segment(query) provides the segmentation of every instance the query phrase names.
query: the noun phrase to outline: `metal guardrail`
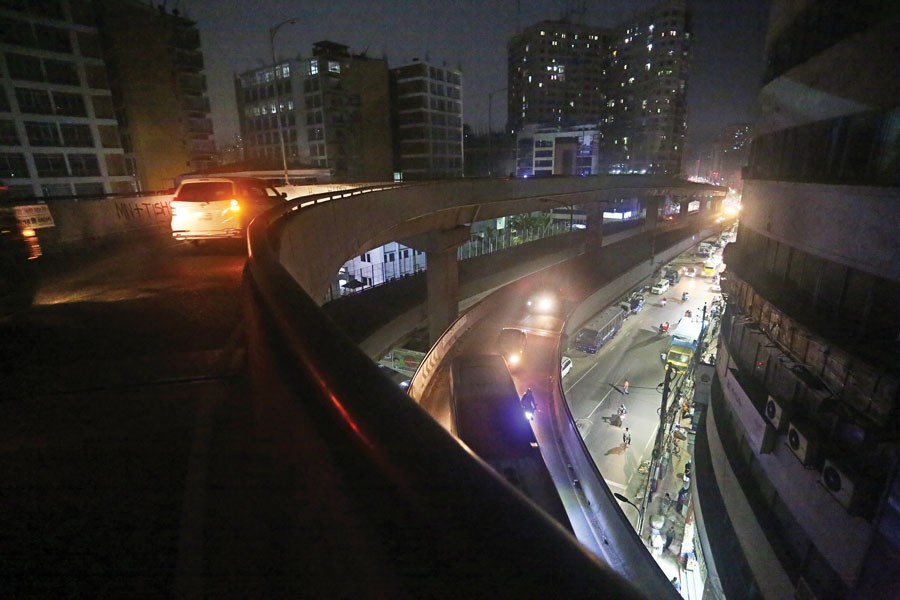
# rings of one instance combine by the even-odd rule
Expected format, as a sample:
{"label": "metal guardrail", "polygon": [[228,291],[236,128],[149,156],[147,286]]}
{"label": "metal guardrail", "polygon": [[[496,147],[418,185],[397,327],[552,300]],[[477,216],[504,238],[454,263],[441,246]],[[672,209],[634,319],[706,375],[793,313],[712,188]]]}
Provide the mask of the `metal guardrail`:
{"label": "metal guardrail", "polygon": [[[358,539],[335,540],[379,576],[368,584],[372,596],[481,597],[487,596],[644,598],[638,590],[580,546],[577,541],[470,453],[404,393],[378,371],[377,367],[328,319],[314,300],[294,280],[278,261],[269,230],[304,207],[371,190],[363,189],[291,202],[255,220],[248,233],[249,258],[245,270],[249,364],[260,409],[269,413],[266,422],[280,424],[266,432],[288,461],[308,460],[285,432],[301,404],[315,421],[313,427],[332,442],[340,456],[334,479],[345,484],[332,491],[351,497],[369,508],[366,515],[336,515],[345,519],[363,519]],[[319,490],[335,483],[330,480],[303,483],[305,488]],[[334,581],[336,596],[347,582]],[[316,570],[305,566],[304,577]]]}

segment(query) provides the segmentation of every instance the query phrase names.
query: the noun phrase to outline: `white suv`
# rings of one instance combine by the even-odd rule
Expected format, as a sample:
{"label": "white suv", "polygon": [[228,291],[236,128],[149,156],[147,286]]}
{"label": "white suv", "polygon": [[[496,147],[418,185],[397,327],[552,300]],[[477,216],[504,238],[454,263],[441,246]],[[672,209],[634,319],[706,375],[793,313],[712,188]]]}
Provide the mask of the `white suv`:
{"label": "white suv", "polygon": [[172,236],[176,239],[196,241],[212,239],[243,238],[248,225],[256,216],[285,200],[285,194],[280,193],[260,179],[241,177],[212,177],[189,177],[182,181],[170,203]]}

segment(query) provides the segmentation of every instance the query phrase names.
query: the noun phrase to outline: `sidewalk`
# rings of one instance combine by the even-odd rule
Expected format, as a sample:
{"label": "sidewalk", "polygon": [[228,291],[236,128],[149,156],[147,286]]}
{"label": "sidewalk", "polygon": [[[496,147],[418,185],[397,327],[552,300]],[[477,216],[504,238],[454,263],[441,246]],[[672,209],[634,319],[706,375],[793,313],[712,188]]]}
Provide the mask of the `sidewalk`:
{"label": "sidewalk", "polygon": [[[694,434],[689,417],[679,421],[686,438],[678,442],[679,452],[665,455],[671,460],[660,469],[662,476],[645,509],[644,526],[640,536],[669,580],[674,580],[683,598],[700,600],[703,596],[704,584],[695,560],[686,558],[694,556],[693,539],[693,517],[690,500],[691,486],[690,476],[685,477],[686,466],[689,473],[692,460]],[[671,534],[671,542],[667,544],[667,538]]]}

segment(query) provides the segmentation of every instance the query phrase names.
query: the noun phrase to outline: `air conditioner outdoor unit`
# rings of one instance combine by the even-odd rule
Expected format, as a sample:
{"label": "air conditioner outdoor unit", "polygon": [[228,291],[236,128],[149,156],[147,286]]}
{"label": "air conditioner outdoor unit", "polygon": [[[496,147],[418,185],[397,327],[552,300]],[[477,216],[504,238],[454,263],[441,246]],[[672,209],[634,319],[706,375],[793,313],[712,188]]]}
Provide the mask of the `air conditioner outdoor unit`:
{"label": "air conditioner outdoor unit", "polygon": [[809,434],[810,428],[805,432],[801,430],[796,423],[792,421],[789,425],[788,429],[787,444],[804,466],[810,467],[816,464],[818,456],[818,447],[815,439]]}
{"label": "air conditioner outdoor unit", "polygon": [[855,505],[855,497],[856,485],[854,481],[832,461],[826,459],[822,468],[819,481],[834,498],[838,500],[848,511]]}
{"label": "air conditioner outdoor unit", "polygon": [[789,411],[770,395],[769,394],[765,407],[765,416],[777,432],[782,432],[788,423],[789,415]]}

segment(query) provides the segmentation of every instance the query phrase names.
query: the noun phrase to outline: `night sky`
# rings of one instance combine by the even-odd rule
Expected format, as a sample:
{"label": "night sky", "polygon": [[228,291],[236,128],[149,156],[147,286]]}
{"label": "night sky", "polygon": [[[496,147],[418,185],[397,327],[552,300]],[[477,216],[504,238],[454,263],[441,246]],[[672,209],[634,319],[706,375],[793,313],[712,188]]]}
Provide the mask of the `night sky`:
{"label": "night sky", "polygon": [[[327,40],[348,45],[352,52],[387,58],[389,67],[407,64],[415,58],[463,70],[464,121],[477,131],[488,128],[488,93],[506,86],[506,43],[516,31],[541,20],[560,18],[569,7],[590,6],[574,19],[598,26],[619,24],[628,15],[658,3],[650,0],[535,1],[519,0],[396,0],[392,2],[371,0],[259,0],[255,2],[224,2],[220,0],[168,0],[167,5],[195,21],[200,31],[216,138],[220,146],[231,142],[238,131],[232,75],[270,63],[268,29],[287,19],[298,17],[298,23],[281,27],[275,42],[277,58],[309,56],[313,42]],[[763,60],[763,42],[768,16],[768,0],[693,0],[693,68],[689,82],[688,111],[688,147],[711,140],[724,125],[753,119]],[[505,93],[494,95],[492,117],[495,130],[506,120]]]}

